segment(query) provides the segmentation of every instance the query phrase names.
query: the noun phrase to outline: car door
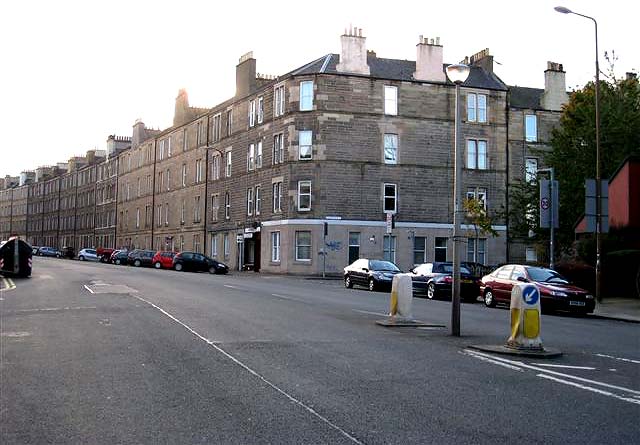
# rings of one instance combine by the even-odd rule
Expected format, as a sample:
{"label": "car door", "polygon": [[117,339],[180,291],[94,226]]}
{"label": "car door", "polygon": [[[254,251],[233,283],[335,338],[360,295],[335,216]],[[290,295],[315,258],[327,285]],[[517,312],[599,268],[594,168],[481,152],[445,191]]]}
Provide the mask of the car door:
{"label": "car door", "polygon": [[194,264],[194,270],[203,271],[204,271],[208,270],[208,266],[204,256],[196,253],[193,260]]}
{"label": "car door", "polygon": [[364,259],[359,259],[351,266],[349,274],[353,283],[363,285],[361,284],[366,284],[366,272],[362,269],[368,269],[369,265],[368,260]]}
{"label": "car door", "polygon": [[513,269],[513,265],[504,266],[498,270],[495,276],[493,289],[494,291],[494,298],[498,301],[506,302],[510,300],[512,285],[510,278]]}

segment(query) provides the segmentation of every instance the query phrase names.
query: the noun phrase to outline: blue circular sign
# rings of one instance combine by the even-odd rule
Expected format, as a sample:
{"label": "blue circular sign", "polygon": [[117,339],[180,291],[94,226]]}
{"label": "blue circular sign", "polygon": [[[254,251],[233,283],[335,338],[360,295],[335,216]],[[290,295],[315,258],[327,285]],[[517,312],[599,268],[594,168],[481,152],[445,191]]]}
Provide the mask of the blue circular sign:
{"label": "blue circular sign", "polygon": [[539,298],[539,292],[537,287],[535,286],[525,286],[522,292],[522,296],[525,303],[529,305],[534,305],[538,302]]}

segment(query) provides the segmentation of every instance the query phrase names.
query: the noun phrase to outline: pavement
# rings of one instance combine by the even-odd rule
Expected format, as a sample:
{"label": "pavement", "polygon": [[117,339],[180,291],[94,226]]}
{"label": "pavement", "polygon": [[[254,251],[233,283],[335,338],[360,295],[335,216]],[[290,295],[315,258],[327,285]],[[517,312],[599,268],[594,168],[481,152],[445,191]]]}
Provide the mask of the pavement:
{"label": "pavement", "polygon": [[632,322],[640,323],[640,299],[636,298],[604,298],[601,303],[597,303],[593,315],[597,317]]}

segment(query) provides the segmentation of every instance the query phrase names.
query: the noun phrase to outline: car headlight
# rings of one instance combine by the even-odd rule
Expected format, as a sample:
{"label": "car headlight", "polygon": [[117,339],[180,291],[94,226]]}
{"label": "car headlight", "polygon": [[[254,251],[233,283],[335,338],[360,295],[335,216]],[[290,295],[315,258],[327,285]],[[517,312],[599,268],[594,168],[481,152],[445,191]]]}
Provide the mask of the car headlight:
{"label": "car headlight", "polygon": [[593,300],[594,298],[594,296],[590,294],[587,294],[585,298],[588,300]]}
{"label": "car headlight", "polygon": [[550,293],[551,295],[561,297],[565,297],[568,295],[564,292],[560,291],[555,291],[551,290]]}

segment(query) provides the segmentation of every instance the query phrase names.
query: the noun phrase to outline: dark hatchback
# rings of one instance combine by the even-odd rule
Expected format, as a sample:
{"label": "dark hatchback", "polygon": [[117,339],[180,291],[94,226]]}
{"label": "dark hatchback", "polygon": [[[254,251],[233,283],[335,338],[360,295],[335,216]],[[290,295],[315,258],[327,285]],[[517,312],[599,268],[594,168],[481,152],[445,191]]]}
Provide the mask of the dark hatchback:
{"label": "dark hatchback", "polygon": [[228,266],[223,263],[217,261],[202,254],[194,252],[181,252],[176,254],[173,258],[172,268],[177,271],[191,271],[195,272],[200,271],[207,271],[213,274],[225,274],[229,272]]}
{"label": "dark hatchback", "polygon": [[393,263],[385,260],[365,259],[358,259],[348,266],[344,268],[344,283],[346,288],[351,288],[355,285],[359,285],[367,287],[371,291],[378,289],[390,289],[394,275],[403,272]]}
{"label": "dark hatchback", "polygon": [[116,251],[111,257],[111,261],[113,264],[120,265],[127,265],[128,263],[128,257],[129,251],[125,250],[120,250],[122,251]]}
{"label": "dark hatchback", "polygon": [[[413,289],[414,295],[423,295],[430,299],[445,298],[451,298],[452,293],[453,271],[453,264],[449,262],[423,263],[412,268],[410,272],[413,283]],[[480,294],[480,282],[467,267],[461,264],[460,271],[461,282],[460,293],[462,300],[471,302],[475,301]]]}
{"label": "dark hatchback", "polygon": [[145,267],[151,267],[153,263],[153,258],[155,254],[155,251],[149,250],[136,249],[128,253],[128,264],[138,267],[144,266]]}
{"label": "dark hatchback", "polygon": [[573,285],[556,271],[547,268],[519,265],[506,265],[483,277],[481,281],[481,292],[486,306],[491,307],[500,302],[510,304],[511,298],[511,292],[514,285],[520,283],[532,283],[537,285],[540,291],[540,298],[541,309],[545,311],[562,310],[576,312],[585,314],[593,312],[595,305],[595,299],[588,291]]}

